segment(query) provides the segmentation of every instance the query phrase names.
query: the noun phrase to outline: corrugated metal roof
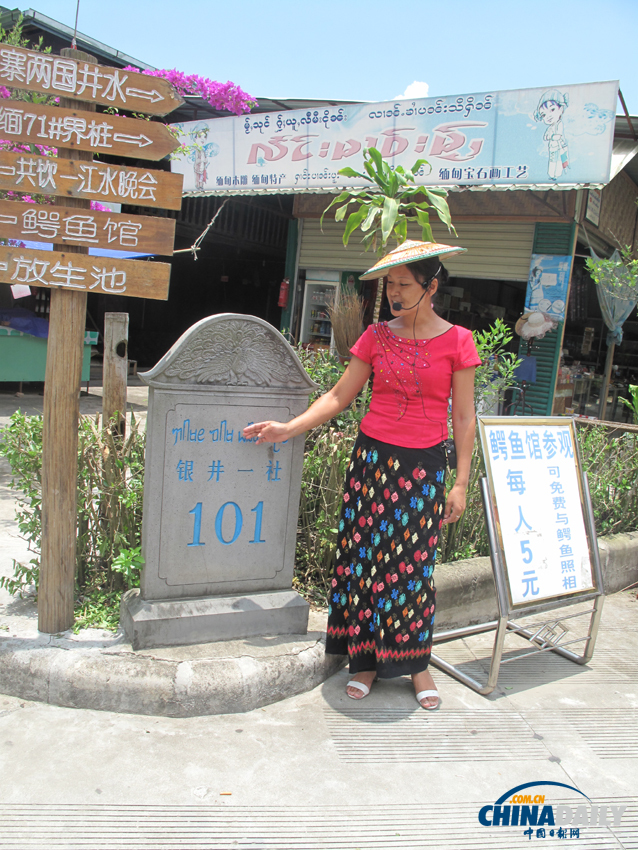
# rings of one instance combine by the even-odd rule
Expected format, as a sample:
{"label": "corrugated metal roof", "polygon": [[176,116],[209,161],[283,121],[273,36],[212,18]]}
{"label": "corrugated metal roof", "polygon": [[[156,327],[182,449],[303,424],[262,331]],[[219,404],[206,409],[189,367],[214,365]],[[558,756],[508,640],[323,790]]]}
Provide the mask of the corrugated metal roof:
{"label": "corrugated metal roof", "polygon": [[[218,191],[191,191],[183,193],[183,197],[234,196],[244,196],[286,194],[290,195],[299,194],[337,194],[352,187],[346,186],[334,186],[329,189],[313,188],[289,188],[283,189],[275,187],[267,187],[255,189],[248,187],[243,191],[235,187]],[[519,191],[523,190],[544,192],[549,191],[566,191],[576,189],[602,189],[606,184],[599,183],[573,184],[564,184],[558,185],[551,183],[549,184],[518,184],[514,185],[488,184],[477,186],[445,186],[451,192]]]}

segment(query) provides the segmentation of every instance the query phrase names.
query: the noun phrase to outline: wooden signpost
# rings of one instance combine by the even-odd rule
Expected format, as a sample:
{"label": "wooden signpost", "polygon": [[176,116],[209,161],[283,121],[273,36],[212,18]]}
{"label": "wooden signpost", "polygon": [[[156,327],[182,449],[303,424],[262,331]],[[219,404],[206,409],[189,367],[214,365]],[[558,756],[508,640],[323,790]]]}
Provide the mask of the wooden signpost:
{"label": "wooden signpost", "polygon": [[144,207],[154,207],[177,210],[181,209],[183,175],[166,172],[119,166],[91,161],[81,161],[24,153],[15,153],[0,151],[0,190],[77,198],[93,201],[131,204]]}
{"label": "wooden signpost", "polygon": [[70,57],[49,55],[15,46],[1,45],[0,50],[0,84],[13,88],[33,91],[101,104],[144,114],[165,115],[184,103],[167,80],[152,76],[96,64]]}
{"label": "wooden signpost", "polygon": [[102,113],[91,115],[78,108],[73,109],[29,103],[23,101],[3,100],[0,106],[0,137],[5,140],[76,150],[81,150],[142,159],[161,160],[179,146],[175,138],[165,125],[157,122],[121,117]]}
{"label": "wooden signpost", "polygon": [[[64,210],[47,205],[31,204],[18,206],[15,201],[0,201],[0,228],[4,237],[16,240],[53,241],[66,245],[78,245],[169,256],[174,252],[175,219],[147,216],[124,215],[92,210],[80,213],[76,210]],[[5,273],[11,270],[0,268],[0,280],[6,281]]]}
{"label": "wooden signpost", "polygon": [[0,48],[0,85],[60,96],[59,107],[4,99],[0,104],[0,139],[57,148],[57,157],[1,152],[0,157],[0,188],[18,192],[56,196],[56,206],[0,201],[0,237],[53,242],[52,252],[0,245],[0,281],[51,289],[43,422],[42,495],[42,545],[38,610],[38,629],[51,634],[67,630],[73,623],[77,512],[77,454],[80,383],[87,293],[167,299],[171,266],[167,264],[88,256],[89,246],[172,255],[175,223],[169,219],[91,211],[90,200],[179,209],[181,198],[181,177],[169,173],[93,162],[92,152],[159,161],[179,145],[164,124],[94,112],[96,103],[163,116],[181,103],[166,80],[97,65],[94,57],[68,47],[57,57],[3,44]]}
{"label": "wooden signpost", "polygon": [[76,253],[70,253],[71,245],[63,253],[56,251],[45,251],[4,246],[0,246],[0,282],[57,289],[81,291],[87,293],[92,291],[100,294],[132,296],[166,301],[168,295],[171,265],[165,263],[124,260],[117,258],[80,256]]}

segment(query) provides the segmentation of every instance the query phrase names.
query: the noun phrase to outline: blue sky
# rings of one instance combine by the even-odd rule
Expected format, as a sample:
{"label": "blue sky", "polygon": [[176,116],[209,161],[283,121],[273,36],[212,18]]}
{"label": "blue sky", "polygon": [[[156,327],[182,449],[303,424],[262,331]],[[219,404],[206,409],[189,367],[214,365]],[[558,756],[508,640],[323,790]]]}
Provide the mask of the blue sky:
{"label": "blue sky", "polygon": [[[638,0],[518,0],[403,0],[399,3],[377,0],[240,0],[80,0],[79,30],[149,64],[234,82],[254,96],[325,98],[379,101],[393,99],[417,81],[411,96],[434,96],[618,79],[630,112],[638,116]],[[33,0],[32,8],[67,25],[74,26],[77,0]]]}

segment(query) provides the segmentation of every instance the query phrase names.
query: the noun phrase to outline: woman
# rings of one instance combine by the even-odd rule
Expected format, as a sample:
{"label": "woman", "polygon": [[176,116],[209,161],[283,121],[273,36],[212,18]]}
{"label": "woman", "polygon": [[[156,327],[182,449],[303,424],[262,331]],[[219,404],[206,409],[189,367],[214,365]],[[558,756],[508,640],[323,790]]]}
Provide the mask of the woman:
{"label": "woman", "polygon": [[[346,693],[355,700],[366,697],[375,679],[411,675],[419,704],[427,710],[438,709],[438,695],[428,669],[436,598],[432,575],[440,525],[457,521],[464,510],[474,436],[474,367],[480,363],[470,332],[444,320],[433,311],[432,298],[447,276],[439,257],[466,250],[434,243],[405,242],[377,263],[362,279],[375,279],[387,274],[387,294],[393,320],[370,326],[352,349],[352,361],[335,387],[315,401],[307,411],[287,423],[267,421],[251,425],[243,431],[247,437],[258,437],[257,442],[281,442],[328,421],[351,403],[374,372],[371,406],[363,420],[346,476],[335,567],[329,601],[326,653],[349,654],[350,681]],[[458,461],[456,482],[444,502],[448,401],[451,389],[455,449]]]}

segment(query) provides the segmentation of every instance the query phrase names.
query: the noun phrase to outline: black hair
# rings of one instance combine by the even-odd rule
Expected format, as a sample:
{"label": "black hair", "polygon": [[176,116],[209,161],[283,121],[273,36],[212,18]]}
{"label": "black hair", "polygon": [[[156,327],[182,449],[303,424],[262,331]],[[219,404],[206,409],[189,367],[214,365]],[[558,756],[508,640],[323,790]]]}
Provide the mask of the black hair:
{"label": "black hair", "polygon": [[443,286],[447,283],[449,276],[447,271],[440,261],[439,257],[435,257],[419,260],[406,264],[418,283],[420,283],[425,290],[428,291],[434,278],[438,280],[439,286]]}

